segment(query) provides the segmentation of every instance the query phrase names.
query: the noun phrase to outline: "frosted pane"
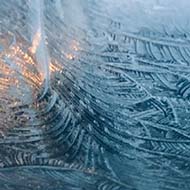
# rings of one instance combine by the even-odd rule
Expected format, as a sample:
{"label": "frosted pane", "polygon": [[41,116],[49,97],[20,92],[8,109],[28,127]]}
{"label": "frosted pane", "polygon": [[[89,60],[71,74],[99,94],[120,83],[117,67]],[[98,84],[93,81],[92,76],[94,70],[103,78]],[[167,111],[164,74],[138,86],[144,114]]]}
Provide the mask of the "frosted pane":
{"label": "frosted pane", "polygon": [[0,190],[28,189],[53,190],[190,190],[190,185],[190,40],[190,2],[186,0],[44,0],[0,0]]}

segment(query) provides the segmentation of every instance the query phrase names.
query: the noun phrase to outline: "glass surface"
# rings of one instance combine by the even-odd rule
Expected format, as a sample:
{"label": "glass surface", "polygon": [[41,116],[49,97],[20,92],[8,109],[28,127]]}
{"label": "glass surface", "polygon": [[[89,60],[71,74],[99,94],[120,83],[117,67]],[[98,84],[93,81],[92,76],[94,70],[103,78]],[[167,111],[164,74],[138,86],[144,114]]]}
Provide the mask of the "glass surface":
{"label": "glass surface", "polygon": [[0,0],[0,190],[94,190],[190,190],[190,184],[190,22],[190,1],[186,0],[179,1],[175,0]]}

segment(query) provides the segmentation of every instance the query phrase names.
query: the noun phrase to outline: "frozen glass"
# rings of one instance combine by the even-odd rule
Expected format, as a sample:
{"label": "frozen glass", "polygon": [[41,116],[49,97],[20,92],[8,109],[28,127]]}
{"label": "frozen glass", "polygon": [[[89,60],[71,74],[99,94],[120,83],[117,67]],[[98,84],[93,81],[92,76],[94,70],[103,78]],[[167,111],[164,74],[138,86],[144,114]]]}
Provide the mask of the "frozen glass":
{"label": "frozen glass", "polygon": [[0,190],[148,190],[190,190],[190,38],[190,1],[185,0],[21,0],[0,0]]}

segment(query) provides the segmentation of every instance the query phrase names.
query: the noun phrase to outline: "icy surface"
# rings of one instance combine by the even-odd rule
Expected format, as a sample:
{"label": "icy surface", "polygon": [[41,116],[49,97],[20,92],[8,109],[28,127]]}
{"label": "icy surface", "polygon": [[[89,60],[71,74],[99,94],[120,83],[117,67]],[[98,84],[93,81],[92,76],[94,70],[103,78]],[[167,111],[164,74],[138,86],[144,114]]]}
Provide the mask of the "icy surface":
{"label": "icy surface", "polygon": [[190,4],[189,0],[38,0],[0,0],[0,168],[0,190],[31,190],[35,189],[44,190],[185,190],[190,190],[190,33],[189,12]]}

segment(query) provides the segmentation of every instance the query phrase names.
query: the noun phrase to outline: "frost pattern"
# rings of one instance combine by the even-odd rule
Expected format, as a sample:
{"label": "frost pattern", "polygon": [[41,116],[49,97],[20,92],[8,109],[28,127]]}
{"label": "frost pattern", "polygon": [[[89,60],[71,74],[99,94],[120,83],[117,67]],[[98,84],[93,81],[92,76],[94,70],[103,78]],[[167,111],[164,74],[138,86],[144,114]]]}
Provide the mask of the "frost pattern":
{"label": "frost pattern", "polygon": [[[190,43],[189,20],[187,8],[189,3],[183,0],[177,6],[177,1],[165,0],[149,0],[145,2],[141,0],[81,0],[50,0],[39,5],[38,1],[16,0],[1,1],[0,10],[1,21],[0,52],[0,147],[0,186],[3,190],[18,189],[61,189],[135,190],[190,190],[190,164],[189,160],[190,148],[189,110],[190,88]],[[38,20],[33,19],[37,15]]]}

